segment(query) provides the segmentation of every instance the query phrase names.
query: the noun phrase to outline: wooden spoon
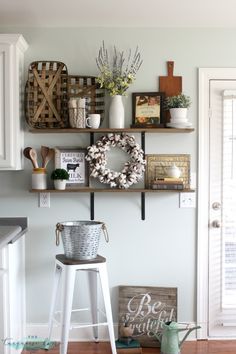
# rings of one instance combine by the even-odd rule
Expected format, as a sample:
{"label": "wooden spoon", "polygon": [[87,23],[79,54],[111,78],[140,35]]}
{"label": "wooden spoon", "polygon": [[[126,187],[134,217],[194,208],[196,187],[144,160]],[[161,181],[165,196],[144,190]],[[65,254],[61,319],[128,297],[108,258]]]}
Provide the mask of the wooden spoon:
{"label": "wooden spoon", "polygon": [[32,148],[30,147],[26,147],[23,151],[24,156],[32,162],[33,166],[34,166],[33,162],[30,155],[30,150],[32,150]]}
{"label": "wooden spoon", "polygon": [[54,149],[50,148],[49,147],[49,151],[44,161],[44,167],[46,168],[47,165],[52,158],[53,160],[54,154]]}
{"label": "wooden spoon", "polygon": [[34,168],[38,168],[39,166],[38,167],[37,157],[37,153],[35,149],[31,148],[29,151],[29,153],[32,163],[34,167]]}
{"label": "wooden spoon", "polygon": [[41,146],[41,150],[42,162],[42,166],[43,168],[47,167],[45,165],[45,161],[47,157],[48,153],[49,155],[49,149],[50,151],[49,147],[45,146]]}

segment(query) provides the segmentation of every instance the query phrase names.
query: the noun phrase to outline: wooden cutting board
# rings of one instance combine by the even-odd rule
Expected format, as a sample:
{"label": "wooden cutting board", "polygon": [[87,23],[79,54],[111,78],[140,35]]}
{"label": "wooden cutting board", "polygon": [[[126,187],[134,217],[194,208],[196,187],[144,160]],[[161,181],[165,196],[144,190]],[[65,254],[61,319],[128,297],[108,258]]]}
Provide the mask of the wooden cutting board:
{"label": "wooden cutting board", "polygon": [[170,96],[174,96],[182,93],[182,77],[180,76],[173,76],[174,68],[174,61],[168,61],[167,64],[167,68],[168,76],[160,76],[159,79],[159,90],[160,92],[164,92],[166,97]]}

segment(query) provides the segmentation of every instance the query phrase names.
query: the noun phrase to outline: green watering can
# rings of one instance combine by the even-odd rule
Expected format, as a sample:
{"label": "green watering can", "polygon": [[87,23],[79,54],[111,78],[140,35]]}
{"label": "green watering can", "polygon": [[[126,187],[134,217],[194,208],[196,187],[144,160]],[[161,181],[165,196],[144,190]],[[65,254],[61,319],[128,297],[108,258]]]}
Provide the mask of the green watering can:
{"label": "green watering can", "polygon": [[[189,329],[188,327],[186,328],[178,328],[178,323],[170,321],[171,322],[161,322],[163,330],[163,333],[158,333],[153,335],[158,339],[158,340],[161,344],[161,354],[180,354],[180,350],[183,343],[188,336],[193,330],[201,328],[200,326],[193,327]],[[179,339],[178,333],[182,331],[186,331],[187,329],[187,332],[181,341]]]}

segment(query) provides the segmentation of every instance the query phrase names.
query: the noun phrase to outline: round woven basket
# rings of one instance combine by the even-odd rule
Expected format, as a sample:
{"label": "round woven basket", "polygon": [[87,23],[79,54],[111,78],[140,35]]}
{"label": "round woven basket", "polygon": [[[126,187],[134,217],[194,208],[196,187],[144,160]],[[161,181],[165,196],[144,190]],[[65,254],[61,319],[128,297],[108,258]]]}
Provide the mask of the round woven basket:
{"label": "round woven basket", "polygon": [[105,224],[103,222],[95,221],[68,221],[64,222],[57,223],[56,228],[56,232],[57,238],[56,243],[59,244],[59,234],[61,234],[65,255],[68,258],[78,260],[87,260],[96,258],[98,250],[101,230],[103,230],[105,238],[108,243],[108,236]]}

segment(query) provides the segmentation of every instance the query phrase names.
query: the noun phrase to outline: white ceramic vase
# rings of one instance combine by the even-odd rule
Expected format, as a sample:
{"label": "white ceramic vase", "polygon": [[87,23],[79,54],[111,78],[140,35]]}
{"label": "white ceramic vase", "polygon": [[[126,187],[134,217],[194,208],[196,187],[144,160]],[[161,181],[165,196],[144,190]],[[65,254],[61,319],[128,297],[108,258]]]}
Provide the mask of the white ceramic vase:
{"label": "white ceramic vase", "polygon": [[66,184],[67,180],[54,180],[54,186],[56,190],[65,190],[66,186]]}
{"label": "white ceramic vase", "polygon": [[109,110],[109,128],[124,128],[124,107],[121,95],[114,95],[116,96],[111,96],[111,100]]}

